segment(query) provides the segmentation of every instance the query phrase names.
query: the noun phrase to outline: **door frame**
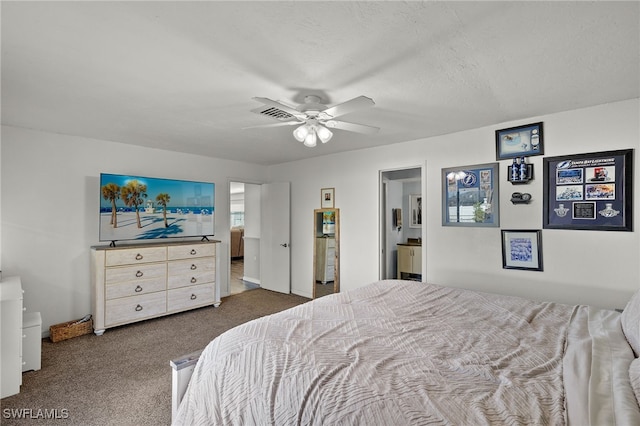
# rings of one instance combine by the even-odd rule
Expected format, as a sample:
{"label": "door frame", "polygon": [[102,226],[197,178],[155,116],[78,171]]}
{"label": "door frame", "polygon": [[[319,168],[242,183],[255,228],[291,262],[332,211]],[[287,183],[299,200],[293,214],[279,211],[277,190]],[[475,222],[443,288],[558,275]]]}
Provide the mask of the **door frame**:
{"label": "door frame", "polygon": [[[228,193],[227,203],[228,231],[227,229],[229,243],[227,245],[226,255],[227,259],[226,266],[227,274],[226,287],[226,291],[225,295],[228,296],[230,295],[231,287],[230,289],[231,281],[231,249],[230,245],[231,237],[230,231],[231,225],[230,221],[231,207],[231,182],[255,185],[262,185],[266,183],[264,181],[260,181],[243,178],[233,178],[229,177],[227,180],[227,195]],[[255,284],[260,284],[259,282]]]}
{"label": "door frame", "polygon": [[[378,184],[379,188],[378,207],[379,225],[378,236],[379,252],[378,250],[379,279],[385,279],[388,272],[386,267],[387,261],[387,226],[387,211],[386,207],[388,194],[386,180],[403,180],[401,179],[387,179],[390,173],[420,169],[420,185],[422,198],[425,200],[427,195],[427,181],[426,177],[427,167],[427,162],[426,160],[420,164],[384,169],[380,169],[378,175]],[[426,225],[428,217],[428,203],[423,202],[421,235],[422,241],[422,257],[421,262],[422,276],[422,280],[426,282],[427,260],[427,252],[426,248],[427,229]],[[409,225],[404,223],[403,227]]]}

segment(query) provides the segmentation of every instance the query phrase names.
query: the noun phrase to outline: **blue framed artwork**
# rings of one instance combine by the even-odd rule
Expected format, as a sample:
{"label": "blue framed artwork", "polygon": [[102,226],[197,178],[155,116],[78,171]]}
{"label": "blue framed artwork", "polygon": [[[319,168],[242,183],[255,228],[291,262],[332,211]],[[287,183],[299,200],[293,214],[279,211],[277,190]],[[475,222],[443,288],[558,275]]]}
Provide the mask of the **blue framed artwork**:
{"label": "blue framed artwork", "polygon": [[543,127],[543,123],[539,122],[526,125],[498,130],[495,132],[496,148],[496,160],[509,159],[519,157],[526,157],[544,154]]}
{"label": "blue framed artwork", "polygon": [[542,239],[541,230],[502,230],[502,260],[504,269],[517,269],[539,271],[543,271],[542,254]]}
{"label": "blue framed artwork", "polygon": [[499,188],[498,163],[483,164],[446,168],[442,168],[442,226],[493,227],[499,227]]}
{"label": "blue framed artwork", "polygon": [[632,181],[633,177],[633,150],[629,149],[543,158],[543,181],[543,229],[564,229],[622,231],[632,231],[633,205]]}

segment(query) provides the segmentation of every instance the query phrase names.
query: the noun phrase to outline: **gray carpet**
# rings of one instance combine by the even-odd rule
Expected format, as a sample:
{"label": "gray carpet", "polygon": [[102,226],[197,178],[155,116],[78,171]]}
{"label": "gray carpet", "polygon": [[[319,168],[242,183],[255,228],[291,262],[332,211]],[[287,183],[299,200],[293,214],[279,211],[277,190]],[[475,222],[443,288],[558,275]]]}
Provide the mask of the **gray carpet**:
{"label": "gray carpet", "polygon": [[[24,373],[21,393],[0,400],[0,425],[50,424],[73,425],[169,425],[171,418],[171,375],[170,360],[201,349],[216,336],[241,323],[295,306],[310,300],[301,296],[281,294],[262,289],[257,289],[223,298],[219,308],[208,307],[107,330],[103,336],[86,335],[56,343],[44,338],[42,348],[42,370]],[[16,418],[16,414],[21,414],[27,418]],[[59,418],[45,420],[45,416]]]}

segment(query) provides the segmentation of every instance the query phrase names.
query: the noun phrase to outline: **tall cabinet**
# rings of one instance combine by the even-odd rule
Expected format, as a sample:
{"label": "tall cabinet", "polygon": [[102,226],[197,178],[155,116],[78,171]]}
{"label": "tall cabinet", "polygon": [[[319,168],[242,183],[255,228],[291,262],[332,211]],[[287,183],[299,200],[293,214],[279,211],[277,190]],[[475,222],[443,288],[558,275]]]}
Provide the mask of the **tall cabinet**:
{"label": "tall cabinet", "polygon": [[19,277],[9,277],[0,282],[0,338],[1,356],[0,361],[1,387],[0,398],[2,398],[19,393],[22,382],[22,332],[23,310],[23,293],[21,281]]}
{"label": "tall cabinet", "polygon": [[91,278],[95,293],[93,308],[95,334],[101,335],[107,328],[210,305],[220,306],[220,290],[217,275],[219,268],[216,253],[217,240],[204,242],[181,242],[124,246],[120,247],[91,247]]}

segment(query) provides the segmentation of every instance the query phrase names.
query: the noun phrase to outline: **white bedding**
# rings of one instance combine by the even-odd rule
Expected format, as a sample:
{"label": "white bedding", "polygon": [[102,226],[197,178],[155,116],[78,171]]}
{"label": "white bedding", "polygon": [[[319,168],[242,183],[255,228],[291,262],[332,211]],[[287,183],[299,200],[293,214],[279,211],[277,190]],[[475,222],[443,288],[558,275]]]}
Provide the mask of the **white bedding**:
{"label": "white bedding", "polygon": [[640,424],[640,414],[625,371],[634,357],[620,329],[619,313],[475,292],[407,281],[386,280],[355,290],[329,296],[241,325],[213,340],[202,352],[174,424],[303,425],[495,424],[560,425]]}

